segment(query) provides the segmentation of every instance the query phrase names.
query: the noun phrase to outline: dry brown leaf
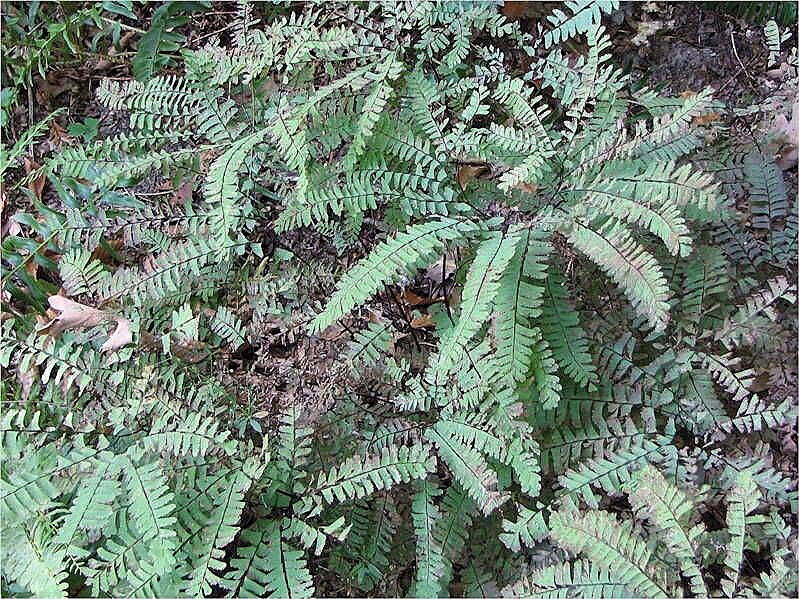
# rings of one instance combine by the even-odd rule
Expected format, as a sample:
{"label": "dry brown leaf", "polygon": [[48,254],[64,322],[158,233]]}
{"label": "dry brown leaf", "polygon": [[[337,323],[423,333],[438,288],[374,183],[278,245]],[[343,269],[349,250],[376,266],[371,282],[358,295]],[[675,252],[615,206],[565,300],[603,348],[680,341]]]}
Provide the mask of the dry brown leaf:
{"label": "dry brown leaf", "polygon": [[109,337],[100,348],[101,352],[116,350],[128,344],[132,343],[133,339],[130,322],[126,319],[120,317],[117,321],[117,326]]}
{"label": "dry brown leaf", "polygon": [[106,312],[74,301],[60,295],[56,295],[48,297],[48,302],[53,310],[57,312],[57,316],[40,331],[45,334],[57,335],[63,331],[69,329],[92,327],[109,320],[111,318]]}
{"label": "dry brown leaf", "polygon": [[112,252],[121,250],[124,246],[123,240],[119,239],[108,239],[105,244],[97,246],[93,251],[91,257],[107,265],[113,265],[115,262],[115,258]]}
{"label": "dry brown leaf", "polygon": [[28,399],[34,382],[39,378],[39,370],[36,364],[31,364],[26,371],[19,369],[17,371],[17,376],[20,383],[21,391],[21,398],[23,401]]}
{"label": "dry brown leaf", "polygon": [[485,165],[465,165],[460,168],[457,174],[457,181],[463,191],[465,190],[470,180],[475,178],[488,169]]}
{"label": "dry brown leaf", "polygon": [[540,187],[536,184],[524,182],[520,182],[514,187],[524,192],[533,194],[537,192]]}
{"label": "dry brown leaf", "polygon": [[435,283],[440,284],[452,274],[457,269],[457,264],[455,251],[452,250],[447,253],[443,266],[441,258],[430,265],[426,272],[426,277]]}
{"label": "dry brown leaf", "polygon": [[434,327],[435,324],[430,315],[426,313],[412,319],[410,326],[415,329],[419,329],[429,327]]}
{"label": "dry brown leaf", "polygon": [[54,120],[50,122],[50,134],[49,139],[52,145],[56,147],[63,145],[70,145],[74,143],[74,138],[70,136],[64,128],[58,121]]}
{"label": "dry brown leaf", "polygon": [[176,190],[174,198],[174,203],[179,206],[184,206],[193,196],[194,178],[190,178],[181,183],[181,185]]}
{"label": "dry brown leaf", "polygon": [[[29,187],[39,201],[41,199],[44,185],[46,181],[43,170],[39,175],[29,183]],[[26,174],[30,174],[36,170],[40,169],[40,165],[28,157],[24,157],[24,166]]]}
{"label": "dry brown leaf", "polygon": [[106,311],[82,304],[58,294],[49,297],[48,302],[52,310],[56,312],[56,316],[43,326],[38,329],[40,333],[55,336],[68,329],[81,329],[91,327],[108,322],[116,322],[116,328],[100,348],[100,352],[112,351],[132,342],[133,338],[130,321]]}
{"label": "dry brown leaf", "polygon": [[337,324],[333,324],[324,330],[319,334],[319,337],[327,341],[333,341],[341,337],[345,330],[341,325]]}
{"label": "dry brown leaf", "polygon": [[24,267],[26,272],[34,279],[38,279],[38,264],[35,259],[31,259],[26,262]]}
{"label": "dry brown leaf", "polygon": [[407,304],[411,306],[415,306],[429,302],[429,298],[426,298],[419,295],[410,290],[405,290],[397,296],[398,300],[402,300]]}
{"label": "dry brown leaf", "polygon": [[783,144],[781,150],[781,155],[777,162],[778,166],[783,170],[789,170],[798,164],[798,136],[800,136],[800,129],[798,121],[798,103],[794,102],[791,121],[783,114],[778,114],[773,123],[772,131],[777,134]]}
{"label": "dry brown leaf", "polygon": [[550,7],[543,3],[539,2],[516,0],[506,0],[500,12],[508,19],[513,20],[523,18],[528,18],[541,17],[548,13]]}
{"label": "dry brown leaf", "polygon": [[721,120],[721,115],[715,112],[712,112],[696,116],[692,118],[692,123],[696,125],[704,126],[717,121]]}

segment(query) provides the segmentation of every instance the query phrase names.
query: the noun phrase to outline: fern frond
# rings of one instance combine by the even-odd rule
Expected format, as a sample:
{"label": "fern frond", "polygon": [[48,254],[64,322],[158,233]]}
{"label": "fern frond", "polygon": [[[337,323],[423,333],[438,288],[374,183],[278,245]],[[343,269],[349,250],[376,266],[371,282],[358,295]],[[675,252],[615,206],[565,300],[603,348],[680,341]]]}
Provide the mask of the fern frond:
{"label": "fern frond", "polygon": [[444,142],[444,136],[443,132],[447,125],[447,121],[440,123],[438,119],[443,111],[444,105],[437,108],[434,105],[440,102],[440,96],[435,84],[431,81],[419,70],[415,70],[406,79],[406,86],[411,95],[411,115],[414,122],[436,146],[441,146]]}
{"label": "fern frond", "polygon": [[591,28],[599,23],[603,13],[609,13],[619,7],[618,0],[567,0],[564,5],[572,14],[568,14],[558,8],[554,9],[552,14],[546,18],[554,28],[544,32],[543,39],[545,48],[549,48],[555,44],[569,39],[577,35],[585,33]]}
{"label": "fern frond", "polygon": [[541,504],[537,504],[537,509],[530,509],[521,505],[517,505],[518,514],[515,522],[503,518],[502,524],[503,532],[498,537],[512,552],[520,552],[522,546],[532,547],[538,542],[544,539],[549,534],[549,530],[545,522]]}
{"label": "fern frond", "polygon": [[777,62],[780,55],[780,50],[781,38],[777,23],[771,18],[765,25],[763,29],[766,40],[767,47],[769,51],[768,67],[774,66]]}
{"label": "fern frond", "polygon": [[[10,527],[24,523],[34,516],[37,511],[43,511],[50,507],[60,492],[50,479],[63,467],[58,464],[58,458],[54,445],[49,445],[37,451],[29,453],[14,471],[3,472],[0,481],[0,506],[3,518],[3,527]],[[82,462],[86,457],[80,456],[77,462]]]}
{"label": "fern frond", "polygon": [[365,99],[363,109],[357,125],[355,136],[343,160],[343,168],[347,171],[351,171],[363,153],[367,143],[374,131],[380,117],[385,109],[393,90],[390,83],[401,74],[403,66],[391,53],[375,73],[376,81],[374,89]]}
{"label": "fern frond", "polygon": [[158,573],[166,573],[176,560],[174,553],[177,544],[177,538],[175,530],[176,518],[172,516],[174,511],[173,494],[168,488],[166,478],[159,463],[154,462],[138,466],[129,458],[124,472],[126,488],[131,500],[129,508],[131,519],[140,533],[148,540],[152,540],[153,551],[158,553],[154,558],[158,561]]}
{"label": "fern frond", "polygon": [[411,274],[415,270],[432,262],[448,241],[456,241],[480,230],[481,225],[462,219],[441,218],[410,226],[407,230],[380,244],[368,255],[347,272],[339,281],[331,298],[324,309],[309,326],[311,332],[320,332],[382,289],[385,285],[397,281],[402,275]]}
{"label": "fern frond", "polygon": [[227,343],[230,351],[235,351],[248,342],[247,341],[245,329],[240,320],[228,307],[222,306],[217,309],[213,318],[209,324],[209,329]]}
{"label": "fern frond", "polygon": [[63,544],[70,547],[78,534],[79,529],[90,530],[104,530],[113,518],[114,502],[121,491],[121,483],[118,479],[120,469],[120,465],[110,453],[103,453],[96,461],[95,470],[91,477],[84,479],[56,535],[53,539],[53,544]]}
{"label": "fern frond", "polygon": [[455,478],[464,488],[483,513],[487,516],[508,499],[508,495],[497,491],[497,477],[477,451],[461,443],[455,438],[442,435],[434,428],[429,428],[426,432],[426,438],[436,445],[439,455],[452,471]]}
{"label": "fern frond", "polygon": [[743,171],[750,188],[750,199],[753,228],[767,231],[767,246],[768,254],[774,261],[779,251],[776,236],[777,221],[785,219],[789,213],[786,189],[782,172],[772,158],[764,155],[757,151],[753,151],[745,158]]}
{"label": "fern frond", "polygon": [[489,318],[495,297],[500,287],[500,279],[513,257],[520,239],[521,233],[511,233],[507,235],[492,235],[477,247],[475,258],[470,266],[463,289],[460,312],[457,323],[443,335],[439,345],[438,355],[431,362],[428,372],[433,371],[433,377],[427,378],[438,385],[451,371],[463,354],[467,344]]}
{"label": "fern frond", "polygon": [[694,527],[692,521],[694,509],[691,501],[676,487],[667,481],[655,467],[647,465],[635,476],[636,488],[628,495],[635,509],[644,514],[658,527],[666,541],[669,551],[677,560],[681,571],[689,580],[692,593],[700,597],[707,596],[708,592],[696,558],[697,537],[702,533],[702,528]]}
{"label": "fern frond", "polygon": [[502,590],[502,597],[532,598],[618,598],[631,596],[624,583],[620,582],[616,574],[596,566],[592,562],[584,560],[561,563],[535,570],[518,581]]}
{"label": "fern frond", "polygon": [[397,484],[423,478],[435,468],[435,460],[426,446],[407,446],[395,447],[391,446],[382,449],[379,455],[365,457],[355,456],[343,462],[340,466],[331,468],[329,472],[321,474],[309,494],[315,501],[331,503],[336,499],[341,502],[365,497],[379,490],[387,490]]}
{"label": "fern frond", "polygon": [[293,548],[285,542],[280,521],[261,519],[250,527],[242,531],[241,537],[244,544],[238,545],[236,557],[231,559],[230,563],[233,569],[219,584],[236,596],[257,598],[266,596],[278,598],[309,598],[314,596],[314,586],[302,552]]}
{"label": "fern frond", "polygon": [[442,592],[440,581],[444,574],[445,566],[442,547],[434,535],[434,529],[437,522],[442,518],[442,514],[434,503],[435,498],[441,495],[441,491],[428,481],[423,481],[418,492],[413,496],[411,509],[417,548],[416,556],[417,566],[416,576],[413,586],[415,597],[439,597]]}
{"label": "fern frond", "polygon": [[737,479],[736,483],[730,493],[728,500],[728,510],[726,516],[726,523],[730,539],[727,546],[724,561],[725,572],[721,584],[723,592],[730,598],[735,596],[739,582],[740,573],[743,557],[745,535],[746,515],[757,506],[759,499],[753,480],[744,472]]}
{"label": "fern frond", "polygon": [[651,552],[647,545],[630,526],[621,524],[609,513],[595,510],[579,515],[569,512],[557,512],[550,516],[550,524],[552,535],[559,545],[575,553],[583,552],[593,564],[616,576],[619,582],[635,594],[645,597],[666,597],[670,596],[666,583],[666,574],[651,561]]}
{"label": "fern frond", "polygon": [[379,323],[371,322],[362,330],[355,333],[348,354],[348,362],[356,369],[373,366],[386,356],[393,338],[394,329],[391,323]]}
{"label": "fern frond", "polygon": [[541,300],[544,289],[540,282],[546,277],[546,268],[543,263],[550,251],[550,246],[543,238],[543,232],[538,229],[529,228],[522,236],[515,253],[500,281],[495,304],[496,317],[495,324],[495,336],[497,343],[496,357],[511,384],[521,383],[529,373],[536,344],[542,336],[534,324],[534,320],[541,314]]}
{"label": "fern frond", "polygon": [[244,496],[252,483],[252,477],[258,477],[258,472],[246,472],[253,467],[245,466],[237,470],[214,500],[214,505],[201,533],[201,538],[193,550],[194,558],[192,563],[190,576],[183,593],[193,596],[211,596],[213,586],[219,585],[223,580],[220,573],[226,569],[225,548],[234,538],[239,530],[238,524],[244,508]]}
{"label": "fern frond", "polygon": [[587,387],[590,391],[595,389],[598,382],[598,376],[590,354],[587,336],[580,324],[578,313],[567,302],[567,294],[563,277],[551,270],[548,274],[544,288],[544,300],[541,316],[538,323],[543,335],[554,358],[562,369],[578,384]]}
{"label": "fern frond", "polygon": [[773,306],[781,299],[793,304],[797,301],[796,288],[783,275],[767,281],[764,288],[751,295],[732,318],[728,319],[720,330],[715,333],[715,340],[720,341],[729,349],[753,338],[751,328],[755,318],[762,314],[773,321],[778,317]]}
{"label": "fern frond", "polygon": [[576,221],[568,233],[569,241],[596,263],[621,287],[638,314],[645,318],[656,331],[664,330],[669,319],[669,289],[656,259],[631,238],[630,233],[618,223],[611,221],[604,226],[598,227]]}
{"label": "fern frond", "polygon": [[667,444],[667,440],[661,440],[657,443],[645,438],[641,444],[626,450],[609,453],[607,458],[590,459],[581,464],[578,468],[567,471],[559,480],[564,489],[565,494],[576,499],[581,498],[592,508],[598,508],[599,501],[592,487],[601,487],[606,493],[619,493],[625,483],[629,481],[641,465],[648,459],[654,459],[658,453],[662,451]]}
{"label": "fern frond", "polygon": [[697,353],[697,357],[701,360],[702,367],[712,374],[715,381],[733,396],[734,402],[740,402],[748,397],[750,393],[749,389],[754,381],[755,373],[752,368],[736,371],[741,361],[741,357],[736,357],[729,353],[722,355],[703,353]]}
{"label": "fern frond", "polygon": [[48,538],[48,526],[40,521],[33,521],[22,526],[8,527],[3,522],[3,578],[15,582],[34,597],[59,598],[68,598],[68,572],[65,566],[65,550],[52,547]]}

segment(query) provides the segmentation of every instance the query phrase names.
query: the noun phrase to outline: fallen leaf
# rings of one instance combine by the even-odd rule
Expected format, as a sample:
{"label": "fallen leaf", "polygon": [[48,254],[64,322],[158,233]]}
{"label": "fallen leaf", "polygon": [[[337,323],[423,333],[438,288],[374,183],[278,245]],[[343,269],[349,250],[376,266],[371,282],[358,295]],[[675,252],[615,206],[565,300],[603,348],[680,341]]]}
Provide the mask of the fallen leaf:
{"label": "fallen leaf", "polygon": [[537,192],[540,187],[536,184],[524,182],[520,182],[514,187],[524,192],[533,194]]}
{"label": "fallen leaf", "polygon": [[632,44],[639,46],[643,46],[647,45],[650,37],[654,35],[660,30],[665,28],[670,29],[674,26],[674,22],[672,21],[665,22],[660,20],[654,20],[652,21],[641,21],[636,24],[637,34],[630,40]]}
{"label": "fallen leaf", "polygon": [[56,295],[48,297],[48,302],[51,308],[57,312],[57,316],[39,331],[46,334],[57,335],[63,331],[68,329],[92,327],[110,319],[109,315],[104,311],[88,306],[79,303],[60,295]]}
{"label": "fallen leaf", "polygon": [[426,313],[412,319],[411,324],[410,324],[412,328],[417,329],[436,326],[434,322],[429,314]]}
{"label": "fallen leaf", "polygon": [[[39,175],[30,181],[28,185],[38,200],[41,200],[44,185],[46,181],[43,170]],[[24,159],[24,166],[26,174],[30,175],[30,174],[35,172],[41,168],[39,164],[26,156]]]}
{"label": "fallen leaf", "polygon": [[100,349],[101,352],[116,350],[128,344],[132,343],[133,339],[130,322],[127,319],[119,318],[115,329]]}
{"label": "fallen leaf", "polygon": [[341,337],[345,330],[341,325],[337,324],[333,324],[324,330],[319,334],[319,337],[327,341],[333,341]]}
{"label": "fallen leaf", "polygon": [[[114,252],[121,250],[124,246],[124,241],[121,239],[108,239],[104,245],[98,245],[92,252],[91,258],[96,259],[107,265],[113,265],[115,262]],[[130,228],[126,228],[126,232],[130,230]]]}
{"label": "fallen leaf", "polygon": [[429,298],[422,297],[412,291],[408,290],[404,290],[402,294],[398,295],[398,300],[401,300],[411,306],[415,306],[429,302]]}
{"label": "fallen leaf", "polygon": [[38,329],[40,333],[55,336],[68,329],[81,329],[91,327],[108,322],[116,322],[116,328],[100,348],[100,352],[112,351],[132,342],[133,338],[130,321],[112,313],[79,303],[59,294],[48,297],[48,302],[52,310],[56,312],[56,316]]}
{"label": "fallen leaf", "polygon": [[66,144],[66,145],[70,145],[74,143],[74,138],[70,136],[64,128],[54,119],[50,124],[50,134],[49,138],[52,145],[55,147]]}
{"label": "fallen leaf", "polygon": [[520,0],[506,0],[502,8],[501,12],[507,19],[512,20],[523,18],[541,17],[548,13],[549,7],[541,2],[526,1]]}
{"label": "fallen leaf", "polygon": [[24,268],[27,273],[34,279],[38,279],[38,263],[32,259],[27,261]]}
{"label": "fallen leaf", "polygon": [[783,143],[781,149],[781,155],[777,162],[778,166],[783,170],[789,170],[798,164],[798,136],[800,136],[800,129],[798,121],[798,104],[795,100],[792,111],[792,117],[790,121],[784,114],[778,114],[774,120],[772,130],[780,139]]}
{"label": "fallen leaf", "polygon": [[488,169],[485,165],[464,165],[459,170],[457,174],[457,180],[462,190],[465,190],[470,180],[475,178]]}
{"label": "fallen leaf", "polygon": [[715,112],[712,112],[696,116],[692,118],[692,123],[696,125],[704,126],[717,121],[721,120],[721,115]]}
{"label": "fallen leaf", "polygon": [[31,364],[26,371],[18,368],[17,375],[21,389],[21,398],[23,401],[28,399],[34,382],[38,379],[39,375],[38,367],[34,364]]}
{"label": "fallen leaf", "polygon": [[457,266],[456,256],[453,250],[446,255],[444,266],[441,259],[438,259],[430,265],[426,272],[426,276],[432,281],[437,284],[441,284],[445,280],[456,270]]}
{"label": "fallen leaf", "polygon": [[182,206],[186,205],[187,201],[192,200],[193,194],[194,178],[189,178],[180,184],[175,193],[174,200],[176,205]]}

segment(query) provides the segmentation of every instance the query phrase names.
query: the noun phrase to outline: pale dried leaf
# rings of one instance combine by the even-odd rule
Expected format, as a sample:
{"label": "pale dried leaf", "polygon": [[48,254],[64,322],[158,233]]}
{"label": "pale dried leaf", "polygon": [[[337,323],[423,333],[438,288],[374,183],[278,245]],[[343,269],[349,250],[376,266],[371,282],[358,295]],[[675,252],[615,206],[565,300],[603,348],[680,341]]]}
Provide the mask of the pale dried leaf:
{"label": "pale dried leaf", "polygon": [[112,318],[104,311],[88,306],[79,303],[60,295],[49,296],[48,301],[52,309],[60,313],[42,329],[42,333],[54,335],[68,329],[83,328],[95,326]]}
{"label": "pale dried leaf", "polygon": [[131,324],[127,319],[119,318],[116,327],[105,343],[101,346],[100,351],[102,352],[115,350],[133,342],[133,337],[131,329]]}

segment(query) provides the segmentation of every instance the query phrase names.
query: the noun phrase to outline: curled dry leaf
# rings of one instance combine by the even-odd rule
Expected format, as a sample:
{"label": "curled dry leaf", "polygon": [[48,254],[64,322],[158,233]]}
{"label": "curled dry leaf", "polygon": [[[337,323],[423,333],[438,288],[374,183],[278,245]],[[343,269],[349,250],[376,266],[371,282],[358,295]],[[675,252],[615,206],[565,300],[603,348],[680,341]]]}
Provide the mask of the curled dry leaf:
{"label": "curled dry leaf", "polygon": [[47,298],[51,308],[58,313],[45,327],[39,330],[45,334],[57,335],[65,330],[92,327],[107,321],[111,318],[108,314],[101,310],[79,303],[60,295],[55,295]]}
{"label": "curled dry leaf", "polygon": [[422,304],[424,304],[430,300],[429,298],[426,298],[419,295],[410,290],[407,289],[402,291],[402,293],[396,295],[397,299],[403,301],[407,304],[411,306],[416,306]]}
{"label": "curled dry leaf", "polygon": [[38,366],[31,363],[27,370],[23,371],[20,367],[17,372],[17,376],[21,387],[21,398],[23,401],[28,399],[34,382],[39,378],[39,371]]}
{"label": "curled dry leaf", "polygon": [[425,313],[413,319],[410,324],[412,328],[417,329],[425,328],[430,327],[435,327],[435,323],[429,314]]}
{"label": "curled dry leaf", "polygon": [[484,172],[488,170],[486,165],[465,165],[460,168],[457,174],[457,180],[462,190],[466,190],[470,180],[474,179]]}
{"label": "curled dry leaf", "polygon": [[798,104],[796,98],[792,110],[792,116],[790,121],[784,114],[778,114],[773,122],[773,130],[783,143],[781,149],[781,155],[777,163],[782,170],[788,170],[798,164],[798,136],[800,136],[800,129],[798,121]]}
{"label": "curled dry leaf", "polygon": [[123,318],[108,312],[76,302],[61,295],[55,295],[48,298],[48,302],[51,308],[57,313],[55,317],[39,329],[40,333],[55,336],[66,330],[73,329],[81,329],[91,327],[108,322],[116,322],[117,326],[101,348],[102,352],[115,350],[131,342],[133,338],[129,320]]}
{"label": "curled dry leaf", "polygon": [[696,125],[704,126],[717,121],[721,121],[721,115],[716,112],[710,112],[705,114],[699,115],[692,118],[692,123]]}
{"label": "curled dry leaf", "polygon": [[115,329],[100,349],[101,352],[116,350],[132,342],[133,338],[130,321],[123,318],[119,318]]}
{"label": "curled dry leaf", "polygon": [[442,260],[437,260],[430,265],[426,272],[426,277],[428,278],[436,284],[439,285],[457,270],[457,257],[455,251],[449,251],[446,255],[444,265],[442,264]]}
{"label": "curled dry leaf", "polygon": [[54,148],[57,148],[63,145],[71,145],[75,142],[74,138],[69,135],[62,125],[55,120],[50,122],[50,134],[49,141]]}

